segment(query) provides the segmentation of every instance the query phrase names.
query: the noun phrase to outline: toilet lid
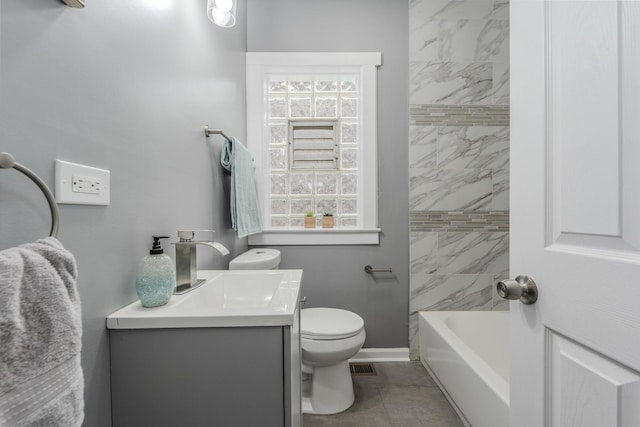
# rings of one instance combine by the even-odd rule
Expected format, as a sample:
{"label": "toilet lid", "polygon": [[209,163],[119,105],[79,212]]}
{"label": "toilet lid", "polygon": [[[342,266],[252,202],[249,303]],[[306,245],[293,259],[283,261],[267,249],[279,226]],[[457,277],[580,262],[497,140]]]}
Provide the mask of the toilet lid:
{"label": "toilet lid", "polygon": [[301,334],[303,338],[307,338],[321,340],[326,340],[347,338],[355,335],[363,329],[364,325],[363,319],[358,315],[352,312],[345,310],[333,308],[309,308],[301,310]]}

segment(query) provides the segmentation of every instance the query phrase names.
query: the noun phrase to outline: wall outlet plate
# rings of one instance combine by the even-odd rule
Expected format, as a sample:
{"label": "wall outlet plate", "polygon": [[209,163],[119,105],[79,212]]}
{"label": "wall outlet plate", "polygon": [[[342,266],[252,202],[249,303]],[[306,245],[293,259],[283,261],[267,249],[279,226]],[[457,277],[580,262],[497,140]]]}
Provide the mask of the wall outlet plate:
{"label": "wall outlet plate", "polygon": [[61,204],[110,205],[110,171],[106,170],[56,159],[55,166],[55,193],[56,201]]}

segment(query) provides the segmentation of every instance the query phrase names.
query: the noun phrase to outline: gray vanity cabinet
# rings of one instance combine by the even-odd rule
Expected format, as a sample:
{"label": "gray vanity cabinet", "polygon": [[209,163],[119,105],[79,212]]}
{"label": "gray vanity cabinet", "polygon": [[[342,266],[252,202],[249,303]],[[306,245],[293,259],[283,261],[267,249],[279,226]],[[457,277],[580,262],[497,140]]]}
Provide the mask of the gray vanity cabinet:
{"label": "gray vanity cabinet", "polygon": [[232,427],[298,427],[302,425],[301,405],[299,309],[295,311],[294,325],[274,326],[157,329],[110,329],[110,340],[112,407],[112,426],[117,427],[201,427],[209,426]]}

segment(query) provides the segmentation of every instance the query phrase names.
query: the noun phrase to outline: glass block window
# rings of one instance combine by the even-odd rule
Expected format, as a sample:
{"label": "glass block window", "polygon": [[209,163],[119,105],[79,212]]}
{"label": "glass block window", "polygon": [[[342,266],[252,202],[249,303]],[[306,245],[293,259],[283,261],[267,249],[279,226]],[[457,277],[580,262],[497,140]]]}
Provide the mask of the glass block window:
{"label": "glass block window", "polygon": [[334,75],[310,78],[286,78],[270,76],[267,83],[268,109],[267,119],[270,138],[268,146],[270,189],[270,227],[301,227],[306,211],[313,211],[317,216],[318,226],[321,226],[321,214],[332,213],[336,227],[358,227],[358,188],[359,110],[358,75]]}
{"label": "glass block window", "polygon": [[[248,244],[256,246],[283,245],[341,245],[380,244],[378,220],[377,87],[377,75],[383,59],[380,52],[246,52],[247,147],[254,159],[254,170],[263,231],[248,237]],[[321,214],[330,212],[334,215],[334,230],[323,230]],[[305,215],[309,210],[316,214],[318,229],[304,228]]]}

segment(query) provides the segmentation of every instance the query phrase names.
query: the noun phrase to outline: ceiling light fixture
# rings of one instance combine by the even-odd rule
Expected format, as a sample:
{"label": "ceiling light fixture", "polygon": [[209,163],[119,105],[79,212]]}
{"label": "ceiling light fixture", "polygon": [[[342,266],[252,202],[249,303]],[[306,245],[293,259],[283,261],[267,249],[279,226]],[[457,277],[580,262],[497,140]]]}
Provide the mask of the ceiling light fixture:
{"label": "ceiling light fixture", "polygon": [[221,27],[228,28],[235,26],[236,21],[236,0],[207,0],[207,15],[210,21]]}

